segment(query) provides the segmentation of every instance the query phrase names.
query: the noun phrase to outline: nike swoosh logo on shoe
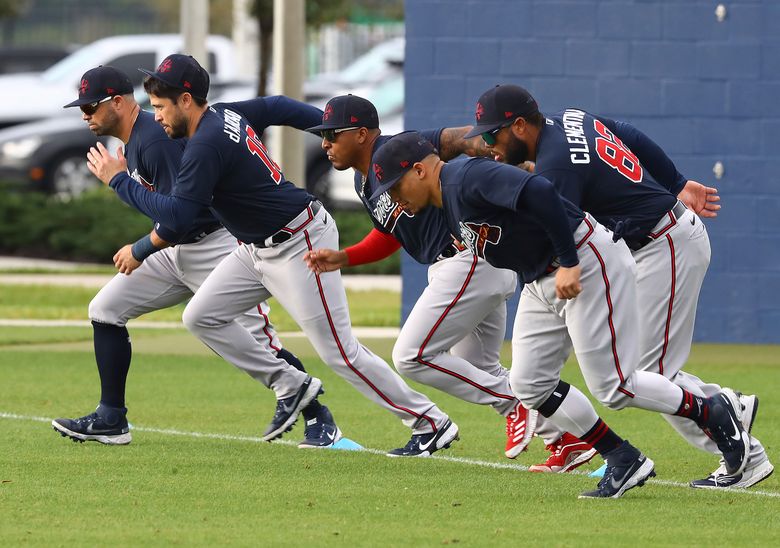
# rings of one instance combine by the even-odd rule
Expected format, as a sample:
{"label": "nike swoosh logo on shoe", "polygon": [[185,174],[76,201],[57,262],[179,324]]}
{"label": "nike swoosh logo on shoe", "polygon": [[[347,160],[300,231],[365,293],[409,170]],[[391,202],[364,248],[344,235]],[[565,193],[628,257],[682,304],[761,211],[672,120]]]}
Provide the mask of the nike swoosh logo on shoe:
{"label": "nike swoosh logo on shoe", "polygon": [[435,435],[425,444],[420,443],[419,448],[422,452],[428,449],[434,441],[436,437]]}
{"label": "nike swoosh logo on shoe", "polygon": [[618,480],[617,482],[614,477],[610,479],[610,482],[611,486],[614,490],[618,491],[621,487],[622,482]]}
{"label": "nike swoosh logo on shoe", "polygon": [[737,425],[734,421],[733,417],[732,416],[730,412],[729,414],[729,418],[735,431],[736,432],[732,435],[730,437],[735,440],[738,441],[742,439],[741,434]]}

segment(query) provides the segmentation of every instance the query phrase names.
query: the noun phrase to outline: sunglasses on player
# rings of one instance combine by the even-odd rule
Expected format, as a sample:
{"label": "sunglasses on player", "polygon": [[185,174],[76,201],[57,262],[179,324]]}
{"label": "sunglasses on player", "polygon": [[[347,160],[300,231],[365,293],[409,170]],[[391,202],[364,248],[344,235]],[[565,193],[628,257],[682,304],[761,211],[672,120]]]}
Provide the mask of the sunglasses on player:
{"label": "sunglasses on player", "polygon": [[85,114],[89,116],[93,115],[97,110],[100,104],[111,100],[114,96],[110,96],[98,101],[94,102],[85,104],[80,106],[80,110]]}
{"label": "sunglasses on player", "polygon": [[343,132],[360,129],[359,127],[346,127],[348,128],[335,129],[321,130],[320,133],[321,138],[330,142],[334,142],[338,134]]}
{"label": "sunglasses on player", "polygon": [[499,126],[491,131],[481,133],[481,137],[486,144],[486,145],[491,146],[495,145],[497,140],[496,137],[499,131],[500,131],[504,128],[509,126],[513,124],[515,120],[513,120]]}

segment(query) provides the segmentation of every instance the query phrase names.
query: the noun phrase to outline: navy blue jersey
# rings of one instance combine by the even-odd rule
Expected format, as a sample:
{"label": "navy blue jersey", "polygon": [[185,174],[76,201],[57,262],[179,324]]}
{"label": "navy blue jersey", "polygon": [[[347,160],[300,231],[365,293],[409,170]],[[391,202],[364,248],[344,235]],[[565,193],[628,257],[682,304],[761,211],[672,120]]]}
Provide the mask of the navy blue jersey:
{"label": "navy blue jersey", "polygon": [[569,267],[579,264],[573,234],[584,218],[583,212],[569,201],[559,196],[550,182],[539,176],[486,158],[472,158],[452,161],[443,166],[440,176],[443,206],[449,228],[474,253],[496,267],[515,270],[523,283],[531,282],[544,275],[555,259],[561,265]]}
{"label": "navy blue jersey", "polygon": [[[170,140],[161,125],[156,122],[152,113],[141,110],[133,126],[127,143],[124,148],[129,176],[149,191],[170,195],[179,170],[182,155],[187,139]],[[186,242],[191,241],[205,230],[213,227],[219,223],[208,208],[203,208],[194,220],[190,229],[180,238],[154,219],[156,231],[161,238],[172,243],[179,241]]]}
{"label": "navy blue jersey", "polygon": [[547,118],[537,144],[536,173],[550,180],[563,196],[594,216],[598,221],[629,241],[641,239],[654,227],[662,216],[674,206],[677,194],[686,181],[658,146],[630,125],[605,118],[594,116],[581,110],[568,109]]}
{"label": "navy blue jersey", "polygon": [[203,115],[195,132],[188,142],[183,155],[180,169],[170,199],[151,192],[144,196],[128,185],[123,185],[112,179],[111,184],[122,199],[146,212],[155,214],[165,224],[180,230],[201,207],[208,206],[220,222],[240,240],[249,243],[261,243],[287,224],[314,199],[309,193],[286,180],[278,166],[273,162],[260,139],[260,135],[269,125],[288,125],[302,130],[321,122],[322,110],[282,96],[261,98],[235,103],[218,103],[208,108]]}
{"label": "navy blue jersey", "polygon": [[[422,264],[432,264],[448,248],[453,245],[453,238],[448,227],[443,211],[437,208],[427,208],[414,215],[407,212],[391,199],[388,193],[383,193],[377,200],[369,200],[378,185],[373,173],[370,173],[367,182],[356,169],[355,174],[355,189],[363,205],[370,215],[375,227],[383,232],[392,234],[401,244],[407,253]],[[438,149],[440,142],[441,129],[421,132]],[[372,154],[393,136],[380,135],[375,141]]]}

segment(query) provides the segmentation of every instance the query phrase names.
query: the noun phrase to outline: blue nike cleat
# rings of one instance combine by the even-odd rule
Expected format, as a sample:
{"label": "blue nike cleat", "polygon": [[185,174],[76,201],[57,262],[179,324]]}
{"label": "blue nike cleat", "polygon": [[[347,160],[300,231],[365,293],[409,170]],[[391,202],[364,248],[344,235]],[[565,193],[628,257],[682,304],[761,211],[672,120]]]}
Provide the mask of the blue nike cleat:
{"label": "blue nike cleat", "polygon": [[100,404],[94,413],[75,419],[59,418],[52,421],[52,427],[64,437],[69,437],[75,442],[96,441],[103,444],[112,445],[128,445],[131,441],[131,436],[126,418],[126,408],[111,408]]}
{"label": "blue nike cleat", "polygon": [[603,477],[599,482],[596,490],[582,493],[578,498],[618,498],[631,488],[644,485],[647,479],[655,476],[653,461],[646,457],[626,440],[617,448],[606,455],[607,466]]}
{"label": "blue nike cleat", "polygon": [[263,441],[271,441],[280,437],[291,429],[296,421],[300,413],[320,392],[322,385],[320,380],[311,376],[307,376],[297,393],[289,397],[278,400],[274,416],[262,437]]}
{"label": "blue nike cleat", "polygon": [[745,430],[740,420],[737,409],[741,410],[741,405],[737,396],[733,391],[729,390],[717,394],[707,400],[709,407],[709,415],[703,425],[703,430],[717,445],[722,455],[727,475],[736,476],[742,473],[746,466],[750,455],[750,436]]}
{"label": "blue nike cleat", "polygon": [[404,447],[395,449],[387,453],[388,456],[393,457],[420,456],[426,457],[431,455],[438,450],[447,448],[455,441],[459,439],[457,425],[448,419],[447,422],[435,432],[424,434],[412,435],[411,439]]}
{"label": "blue nike cleat", "polygon": [[342,434],[329,410],[326,406],[321,405],[319,411],[315,417],[307,421],[304,434],[305,438],[298,446],[300,448],[324,448],[331,447],[342,438]]}

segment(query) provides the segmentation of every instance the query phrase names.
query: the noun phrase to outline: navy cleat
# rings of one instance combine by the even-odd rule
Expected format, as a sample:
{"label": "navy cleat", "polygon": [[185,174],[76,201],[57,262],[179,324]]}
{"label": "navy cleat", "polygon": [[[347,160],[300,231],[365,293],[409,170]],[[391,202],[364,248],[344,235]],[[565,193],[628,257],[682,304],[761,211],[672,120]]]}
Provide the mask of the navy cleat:
{"label": "navy cleat", "polygon": [[737,411],[742,409],[738,398],[733,391],[729,390],[717,394],[708,399],[709,415],[703,425],[703,430],[717,445],[722,455],[726,473],[731,476],[735,476],[741,474],[745,468],[750,456],[750,436],[745,430],[741,422]]}
{"label": "navy cleat", "polygon": [[300,388],[295,394],[289,397],[278,400],[274,416],[271,422],[265,431],[262,437],[262,441],[271,441],[282,436],[285,433],[291,430],[297,419],[302,409],[306,407],[321,391],[322,384],[320,380],[311,376],[307,376]]}
{"label": "navy cleat", "polygon": [[631,488],[644,485],[647,479],[655,476],[654,465],[653,461],[645,456],[625,439],[620,446],[605,456],[607,466],[603,477],[599,482],[596,490],[583,492],[578,498],[618,498]]}
{"label": "navy cleat", "polygon": [[96,441],[103,444],[112,445],[126,445],[130,443],[132,438],[129,429],[129,425],[126,418],[126,408],[112,408],[100,404],[94,413],[75,419],[59,418],[52,421],[52,427],[64,437],[69,437],[75,442]]}
{"label": "navy cleat", "polygon": [[342,438],[342,434],[335,422],[331,413],[327,407],[322,405],[319,411],[315,417],[307,420],[304,433],[304,440],[298,444],[298,448],[324,448],[331,447]]}
{"label": "navy cleat", "polygon": [[692,481],[690,482],[690,486],[695,488],[710,489],[740,489],[749,488],[772,475],[774,468],[763,449],[759,455],[752,456],[744,470],[740,473],[735,475],[731,475],[727,473],[724,461],[721,459],[720,466],[706,478]]}
{"label": "navy cleat", "polygon": [[412,435],[411,439],[404,447],[391,450],[386,454],[391,457],[399,457],[416,456],[425,457],[430,456],[436,451],[450,447],[451,443],[459,439],[458,432],[458,426],[449,419],[447,422],[435,432],[424,434]]}
{"label": "navy cleat", "polygon": [[738,391],[735,391],[729,388],[723,388],[722,392],[727,395],[732,404],[737,400],[739,404],[735,409],[737,415],[745,431],[750,434],[757,414],[759,402],[757,395],[746,395]]}

